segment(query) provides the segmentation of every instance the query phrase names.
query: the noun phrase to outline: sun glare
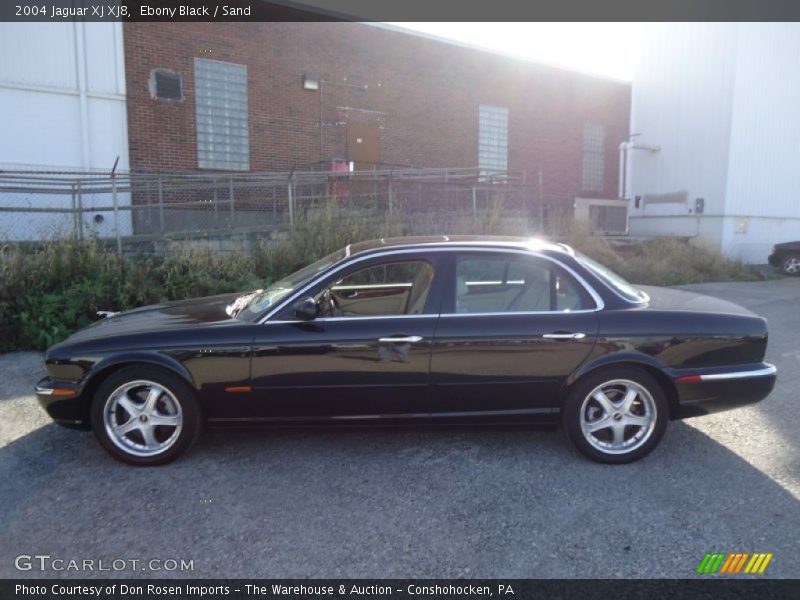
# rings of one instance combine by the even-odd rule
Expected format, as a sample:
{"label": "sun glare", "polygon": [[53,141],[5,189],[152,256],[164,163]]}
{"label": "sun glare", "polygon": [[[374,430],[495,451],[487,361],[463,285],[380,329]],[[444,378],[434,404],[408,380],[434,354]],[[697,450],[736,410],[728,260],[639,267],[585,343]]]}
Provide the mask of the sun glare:
{"label": "sun glare", "polygon": [[642,23],[535,23],[413,22],[402,23],[396,22],[388,25],[414,30],[422,33],[484,48],[494,51],[556,66],[627,81],[632,79],[635,59],[642,30]]}

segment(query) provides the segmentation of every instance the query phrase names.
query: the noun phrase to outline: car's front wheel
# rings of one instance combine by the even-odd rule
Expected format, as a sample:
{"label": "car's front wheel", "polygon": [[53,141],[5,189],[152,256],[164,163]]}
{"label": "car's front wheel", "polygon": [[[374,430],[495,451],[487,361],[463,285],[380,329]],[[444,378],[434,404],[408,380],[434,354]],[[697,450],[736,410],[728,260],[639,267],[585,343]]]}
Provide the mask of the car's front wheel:
{"label": "car's front wheel", "polygon": [[564,406],[563,416],[565,429],[572,442],[581,453],[593,460],[604,463],[617,464],[633,462],[647,455],[656,447],[664,433],[668,418],[668,404],[662,388],[650,374],[636,367],[621,366],[608,368],[590,374],[578,381],[570,392]]}
{"label": "car's front wheel", "polygon": [[784,274],[798,276],[796,275],[800,275],[800,254],[789,254],[782,259],[781,266],[781,270]]}
{"label": "car's front wheel", "polygon": [[191,389],[182,379],[166,370],[153,367],[135,366],[122,369],[114,373],[99,386],[93,402],[91,416],[92,428],[99,442],[114,458],[129,464],[141,466],[164,464],[173,460],[188,449],[195,440],[200,430],[200,411]]}

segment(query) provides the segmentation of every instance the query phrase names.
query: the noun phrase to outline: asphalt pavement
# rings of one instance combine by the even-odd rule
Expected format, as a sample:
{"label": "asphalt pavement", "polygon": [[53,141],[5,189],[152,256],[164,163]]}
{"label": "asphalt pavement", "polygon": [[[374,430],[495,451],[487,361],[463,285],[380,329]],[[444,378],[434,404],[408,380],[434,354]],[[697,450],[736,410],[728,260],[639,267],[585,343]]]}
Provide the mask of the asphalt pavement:
{"label": "asphalt pavement", "polygon": [[[142,469],[119,464],[102,451],[91,435],[52,425],[30,391],[42,372],[40,353],[0,354],[0,577],[384,577],[584,577],[690,577],[706,552],[773,552],[766,577],[800,577],[800,310],[800,278],[748,283],[703,284],[685,287],[737,302],[770,319],[768,359],[780,368],[774,394],[756,406],[671,424],[659,448],[645,460],[626,466],[602,466],[583,459],[558,432],[506,428],[219,431],[206,433],[188,455],[170,466]],[[72,571],[70,561],[94,560],[94,568],[126,565],[122,571]],[[169,570],[182,561],[191,561],[192,571]],[[49,555],[49,559],[25,559],[35,555]]]}

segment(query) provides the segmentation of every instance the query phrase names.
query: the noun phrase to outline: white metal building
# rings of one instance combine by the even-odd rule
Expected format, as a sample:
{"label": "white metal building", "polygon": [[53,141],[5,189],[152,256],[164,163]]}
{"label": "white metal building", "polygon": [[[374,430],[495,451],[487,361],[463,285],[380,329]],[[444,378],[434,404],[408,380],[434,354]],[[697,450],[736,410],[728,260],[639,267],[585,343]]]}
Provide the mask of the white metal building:
{"label": "white metal building", "polygon": [[[119,156],[117,170],[128,170],[128,145],[122,23],[65,22],[61,23],[0,23],[0,118],[0,170],[109,171]],[[51,235],[71,221],[66,214],[43,213],[37,214],[0,212],[0,231],[3,239],[34,239]],[[39,194],[7,194],[3,199],[3,206],[67,206],[70,200],[61,196],[46,196]],[[87,230],[100,235],[112,235],[114,220],[104,213],[102,221],[93,214],[85,215]],[[130,232],[130,213],[124,210],[119,227],[123,235]],[[85,201],[109,205],[109,198],[96,197]],[[120,203],[129,203],[129,199],[120,197]]]}
{"label": "white metal building", "polygon": [[630,199],[629,225],[631,235],[674,235],[703,237],[729,255],[754,263],[765,263],[773,243],[800,239],[800,23],[700,23],[696,24],[662,24],[650,26],[642,37],[642,53],[633,79],[631,131],[635,136],[620,153],[627,154],[627,171],[621,175],[621,196]]}

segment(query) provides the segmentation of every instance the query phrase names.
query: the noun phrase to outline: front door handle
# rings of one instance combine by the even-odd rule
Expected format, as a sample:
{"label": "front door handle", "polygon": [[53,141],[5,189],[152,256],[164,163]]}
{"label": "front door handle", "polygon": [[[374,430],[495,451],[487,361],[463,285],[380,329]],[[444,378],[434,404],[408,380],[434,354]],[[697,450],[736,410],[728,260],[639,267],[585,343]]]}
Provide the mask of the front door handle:
{"label": "front door handle", "polygon": [[412,336],[390,337],[384,337],[377,339],[381,343],[417,343],[424,339],[420,336],[414,335]]}
{"label": "front door handle", "polygon": [[549,334],[543,334],[543,338],[547,339],[560,340],[577,340],[584,339],[587,335],[584,333],[551,333]]}

